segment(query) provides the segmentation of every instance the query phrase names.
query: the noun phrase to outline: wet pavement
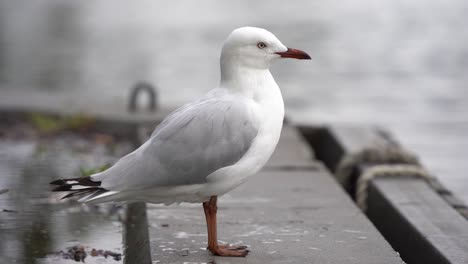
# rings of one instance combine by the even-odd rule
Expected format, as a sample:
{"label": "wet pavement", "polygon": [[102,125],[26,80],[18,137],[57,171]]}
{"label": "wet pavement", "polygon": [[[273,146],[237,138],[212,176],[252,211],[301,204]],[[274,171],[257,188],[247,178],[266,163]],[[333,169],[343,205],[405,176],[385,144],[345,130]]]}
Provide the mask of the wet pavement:
{"label": "wet pavement", "polygon": [[[131,150],[131,143],[122,141],[110,143],[102,143],[102,135],[93,134],[63,133],[56,135],[44,135],[31,131],[28,135],[5,135],[0,136],[0,199],[0,263],[72,263],[83,260],[87,263],[101,263],[104,258],[107,263],[120,262],[122,251],[122,210],[111,205],[85,206],[73,201],[59,201],[61,194],[52,193],[48,183],[52,180],[63,177],[79,177],[81,171],[115,162],[116,158]],[[29,129],[23,123],[21,127],[22,131]]]}

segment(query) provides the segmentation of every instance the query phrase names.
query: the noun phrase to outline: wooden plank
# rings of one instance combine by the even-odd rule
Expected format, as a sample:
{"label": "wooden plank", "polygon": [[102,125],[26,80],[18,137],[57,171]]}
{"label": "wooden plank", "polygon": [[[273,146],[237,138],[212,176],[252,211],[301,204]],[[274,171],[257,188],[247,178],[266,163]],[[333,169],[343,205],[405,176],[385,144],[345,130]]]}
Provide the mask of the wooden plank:
{"label": "wooden plank", "polygon": [[371,182],[368,203],[368,215],[383,234],[408,263],[447,263],[456,264],[468,263],[468,222],[454,209],[450,206],[422,179],[401,178],[377,178]]}

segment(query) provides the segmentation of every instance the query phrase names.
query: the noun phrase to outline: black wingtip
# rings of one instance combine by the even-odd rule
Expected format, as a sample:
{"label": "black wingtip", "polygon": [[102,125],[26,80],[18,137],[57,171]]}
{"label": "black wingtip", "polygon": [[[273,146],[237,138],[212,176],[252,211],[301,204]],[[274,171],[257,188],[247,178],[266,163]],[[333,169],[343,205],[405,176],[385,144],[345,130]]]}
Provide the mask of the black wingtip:
{"label": "black wingtip", "polygon": [[69,191],[71,191],[71,187],[73,186],[70,185],[61,185],[56,187],[51,191],[54,192]]}
{"label": "black wingtip", "polygon": [[54,185],[64,185],[66,181],[62,179],[58,179],[60,180],[55,180],[50,182],[49,184]]}
{"label": "black wingtip", "polygon": [[70,193],[66,195],[59,199],[62,200],[72,197],[74,193]]}
{"label": "black wingtip", "polygon": [[69,193],[62,197],[60,200],[62,200],[73,197],[78,196],[84,195],[94,192],[94,191],[95,190],[91,191],[87,190],[89,191],[85,191],[75,192]]}
{"label": "black wingtip", "polygon": [[76,191],[69,193],[61,198],[60,200],[78,196],[83,196],[92,194],[95,196],[108,191],[102,188],[98,188],[92,187],[94,188],[85,189]]}
{"label": "black wingtip", "polygon": [[94,193],[95,194],[108,191],[101,187],[100,188],[101,181],[94,181],[89,177],[83,177],[79,178],[61,179],[50,182],[51,185],[56,185],[56,187],[51,191],[56,192],[71,192],[61,198],[61,200],[77,196],[89,195]]}
{"label": "black wingtip", "polygon": [[101,185],[101,181],[94,181],[89,177],[80,177],[80,178],[60,179],[52,181],[48,184],[55,185],[60,185],[58,186],[67,185],[75,185],[90,186],[94,186],[96,187]]}

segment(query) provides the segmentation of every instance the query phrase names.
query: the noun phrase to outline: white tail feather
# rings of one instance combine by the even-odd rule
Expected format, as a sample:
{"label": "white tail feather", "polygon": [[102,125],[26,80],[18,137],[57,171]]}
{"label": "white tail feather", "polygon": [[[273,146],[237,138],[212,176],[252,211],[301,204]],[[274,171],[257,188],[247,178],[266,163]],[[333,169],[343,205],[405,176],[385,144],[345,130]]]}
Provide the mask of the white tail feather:
{"label": "white tail feather", "polygon": [[98,195],[90,194],[92,195],[88,195],[78,200],[79,202],[90,203],[99,203],[110,202],[114,200],[114,198],[109,197],[112,196],[120,192],[118,191],[108,191],[106,192]]}

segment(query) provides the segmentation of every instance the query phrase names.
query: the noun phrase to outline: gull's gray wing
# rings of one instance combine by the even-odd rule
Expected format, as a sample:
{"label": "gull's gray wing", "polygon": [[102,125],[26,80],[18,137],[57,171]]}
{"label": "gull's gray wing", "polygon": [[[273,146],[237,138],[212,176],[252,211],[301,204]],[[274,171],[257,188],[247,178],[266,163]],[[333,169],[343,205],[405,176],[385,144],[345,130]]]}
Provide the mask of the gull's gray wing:
{"label": "gull's gray wing", "polygon": [[138,149],[120,160],[112,167],[103,175],[96,175],[98,180],[102,179],[104,188],[111,190],[118,190],[148,188],[159,186],[170,186],[205,183],[207,175],[221,168],[235,164],[248,150],[258,131],[258,117],[253,113],[251,103],[244,99],[238,99],[226,96],[222,98],[200,100],[180,108],[167,117],[155,130],[149,140]]}

